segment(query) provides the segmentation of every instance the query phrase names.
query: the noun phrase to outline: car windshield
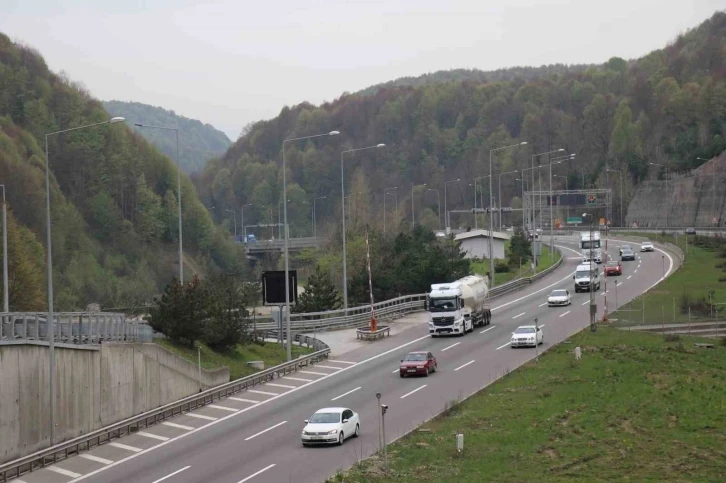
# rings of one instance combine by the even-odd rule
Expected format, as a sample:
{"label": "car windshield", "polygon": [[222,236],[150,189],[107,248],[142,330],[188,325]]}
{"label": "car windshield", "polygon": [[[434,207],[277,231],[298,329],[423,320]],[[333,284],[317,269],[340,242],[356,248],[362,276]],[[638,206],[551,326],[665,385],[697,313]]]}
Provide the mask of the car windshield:
{"label": "car windshield", "polygon": [[515,333],[518,334],[530,334],[535,332],[535,329],[532,327],[520,327],[516,329]]}
{"label": "car windshield", "polygon": [[576,278],[589,278],[590,276],[590,271],[588,270],[577,270],[575,274]]}
{"label": "car windshield", "polygon": [[433,312],[452,311],[456,310],[456,298],[430,298],[430,311]]}
{"label": "car windshield", "polygon": [[311,418],[309,422],[312,423],[336,423],[340,422],[341,413],[315,413]]}
{"label": "car windshield", "polygon": [[406,356],[404,360],[407,361],[422,361],[426,360],[426,356],[425,354],[417,353],[411,353]]}
{"label": "car windshield", "polygon": [[632,253],[632,250],[628,248],[622,250],[623,254],[630,253]]}
{"label": "car windshield", "polygon": [[643,246],[647,246],[645,247],[652,246],[652,243],[648,242],[646,242],[641,245]]}
{"label": "car windshield", "polygon": [[563,297],[567,295],[566,291],[564,290],[553,290],[550,296],[553,297]]}
{"label": "car windshield", "polygon": [[585,241],[581,241],[581,248],[586,249],[595,248],[599,248],[602,246],[601,245],[599,240],[595,240],[589,241],[591,240],[587,240]]}

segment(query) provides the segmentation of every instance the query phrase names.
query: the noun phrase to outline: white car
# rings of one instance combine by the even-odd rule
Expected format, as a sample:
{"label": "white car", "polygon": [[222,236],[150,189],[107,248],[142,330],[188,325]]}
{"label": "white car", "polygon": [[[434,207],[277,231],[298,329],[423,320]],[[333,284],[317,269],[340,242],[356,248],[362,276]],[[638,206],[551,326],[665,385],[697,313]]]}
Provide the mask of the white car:
{"label": "white car", "polygon": [[548,306],[566,306],[571,304],[571,300],[569,291],[565,289],[558,289],[552,291],[548,298]]}
{"label": "white car", "polygon": [[512,334],[511,343],[512,348],[525,346],[537,347],[535,346],[543,343],[543,335],[541,327],[533,325],[519,326]]}
{"label": "white car", "polygon": [[641,244],[640,251],[643,252],[650,252],[654,251],[654,247],[652,243],[653,242],[644,242]]}
{"label": "white car", "polygon": [[306,424],[302,431],[301,437],[303,446],[307,446],[311,444],[335,444],[342,445],[345,439],[352,437],[358,437],[360,433],[360,424],[359,415],[355,412],[348,408],[338,407],[321,408],[313,414],[309,420],[305,420]]}

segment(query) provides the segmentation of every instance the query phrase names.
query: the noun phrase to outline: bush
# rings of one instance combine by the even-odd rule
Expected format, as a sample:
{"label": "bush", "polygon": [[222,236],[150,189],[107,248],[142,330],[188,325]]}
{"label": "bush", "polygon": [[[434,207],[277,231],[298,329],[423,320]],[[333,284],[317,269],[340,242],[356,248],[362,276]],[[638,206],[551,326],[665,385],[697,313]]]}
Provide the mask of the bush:
{"label": "bush", "polygon": [[495,260],[494,269],[495,267],[495,273],[504,273],[509,272],[510,268],[510,267],[509,263],[505,260]]}

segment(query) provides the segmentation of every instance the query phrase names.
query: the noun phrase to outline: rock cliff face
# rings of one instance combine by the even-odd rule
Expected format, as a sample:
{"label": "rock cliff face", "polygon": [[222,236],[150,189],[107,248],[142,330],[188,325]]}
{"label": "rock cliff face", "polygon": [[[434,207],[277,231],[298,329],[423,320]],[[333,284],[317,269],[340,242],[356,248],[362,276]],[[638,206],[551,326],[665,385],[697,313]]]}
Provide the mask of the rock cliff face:
{"label": "rock cliff face", "polygon": [[[626,217],[627,226],[632,226],[634,222],[640,227],[701,227],[726,226],[726,151],[698,168],[685,175],[670,175],[667,185],[665,180],[648,180],[641,184],[629,205]],[[715,217],[716,224],[712,223]]]}

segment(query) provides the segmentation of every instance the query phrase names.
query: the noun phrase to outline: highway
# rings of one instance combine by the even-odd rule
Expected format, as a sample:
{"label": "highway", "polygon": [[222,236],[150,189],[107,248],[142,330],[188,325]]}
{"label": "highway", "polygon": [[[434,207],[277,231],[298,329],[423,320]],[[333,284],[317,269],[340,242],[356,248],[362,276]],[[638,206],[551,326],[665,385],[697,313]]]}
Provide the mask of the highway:
{"label": "highway", "polygon": [[[375,452],[378,447],[378,409],[375,392],[383,393],[381,402],[390,406],[386,416],[387,441],[391,442],[442,410],[453,401],[470,395],[535,357],[535,349],[513,349],[508,346],[511,333],[518,325],[529,324],[536,317],[543,328],[544,342],[540,352],[589,325],[589,293],[574,294],[572,273],[579,260],[576,238],[557,239],[566,259],[559,269],[526,289],[494,300],[492,323],[463,337],[430,338],[426,325],[416,326],[393,337],[379,341],[265,385],[146,429],[143,433],[125,437],[21,478],[26,483],[85,481],[92,482],[193,483],[201,482],[240,483],[320,482]],[[300,442],[300,433],[306,419],[316,410],[328,406],[347,406],[361,414],[361,437],[347,440],[343,446],[303,448]],[[619,304],[623,305],[658,282],[663,275],[663,259],[669,274],[679,261],[673,254],[657,251],[650,253],[636,252],[636,261],[623,263],[624,273],[618,278]],[[429,350],[438,358],[438,371],[428,377],[400,379],[397,362],[410,350]],[[573,296],[569,307],[546,307],[547,295],[555,288],[568,288]],[[605,287],[603,278],[602,289],[597,293],[598,317],[602,315]],[[617,242],[609,241],[609,253],[618,259]],[[614,297],[607,297],[610,311],[614,310]],[[615,291],[608,282],[609,295]]]}

